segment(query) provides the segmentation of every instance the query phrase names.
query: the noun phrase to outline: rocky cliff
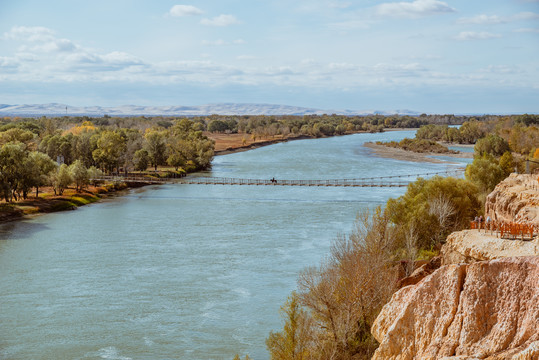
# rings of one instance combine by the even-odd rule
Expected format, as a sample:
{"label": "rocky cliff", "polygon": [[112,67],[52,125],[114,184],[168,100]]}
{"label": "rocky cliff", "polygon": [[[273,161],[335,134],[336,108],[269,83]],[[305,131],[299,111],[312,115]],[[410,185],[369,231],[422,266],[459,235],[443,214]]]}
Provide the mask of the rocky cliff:
{"label": "rocky cliff", "polygon": [[[373,358],[377,360],[440,359],[486,359],[539,360],[539,237],[527,241],[500,239],[497,234],[482,230],[465,230],[452,233],[446,240],[439,257],[417,269],[411,276],[400,281],[401,288],[384,307],[371,329],[373,334],[380,344]],[[486,199],[486,215],[497,221],[539,224],[539,185],[535,176],[513,174],[497,186]]]}
{"label": "rocky cliff", "polygon": [[524,222],[539,225],[539,183],[536,175],[518,174],[512,174],[496,186],[496,188],[487,197],[485,205],[485,217],[490,216],[494,221],[498,220],[508,222]]}
{"label": "rocky cliff", "polygon": [[524,257],[506,258],[469,264],[454,264],[441,267],[416,285],[407,286],[399,290],[385,306],[373,325],[372,332],[376,339],[381,343],[372,359],[378,360],[445,359],[539,359],[539,257]]}

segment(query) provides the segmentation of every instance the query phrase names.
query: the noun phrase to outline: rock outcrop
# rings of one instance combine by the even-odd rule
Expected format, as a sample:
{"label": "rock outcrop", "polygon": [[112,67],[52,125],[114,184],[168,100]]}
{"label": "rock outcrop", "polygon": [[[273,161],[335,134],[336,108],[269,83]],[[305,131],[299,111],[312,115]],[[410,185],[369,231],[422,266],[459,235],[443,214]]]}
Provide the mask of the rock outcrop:
{"label": "rock outcrop", "polygon": [[385,305],[372,327],[372,333],[381,344],[372,359],[379,360],[438,359],[539,359],[539,256],[528,257],[505,258],[468,264],[454,264],[441,267],[416,285],[406,286],[395,293],[389,303]]}
{"label": "rock outcrop", "polygon": [[539,184],[537,175],[517,174],[511,174],[510,176],[498,184],[493,191],[487,197],[485,205],[485,219],[488,215],[495,221],[526,223],[531,223],[539,225]]}
{"label": "rock outcrop", "polygon": [[528,256],[532,256],[539,255],[539,236],[532,241],[511,240],[498,238],[493,234],[488,231],[480,230],[462,230],[464,231],[455,232],[449,235],[441,250],[442,265],[464,263],[470,263],[478,261],[492,260],[505,257]]}

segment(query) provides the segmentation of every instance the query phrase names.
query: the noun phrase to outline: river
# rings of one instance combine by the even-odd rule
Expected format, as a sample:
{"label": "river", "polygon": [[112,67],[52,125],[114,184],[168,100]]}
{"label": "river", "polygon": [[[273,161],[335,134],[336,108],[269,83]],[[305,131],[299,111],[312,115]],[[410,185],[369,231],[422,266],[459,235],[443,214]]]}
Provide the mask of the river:
{"label": "river", "polygon": [[[124,195],[72,211],[41,216],[0,226],[0,359],[232,359],[235,353],[258,360],[270,358],[264,346],[269,331],[282,328],[278,310],[295,286],[298,273],[306,267],[316,265],[328,254],[331,243],[339,234],[346,234],[352,229],[356,213],[364,207],[374,207],[404,193],[404,188],[258,187],[186,185],[170,184],[131,190]],[[399,131],[376,134],[360,134],[322,139],[293,141],[215,158],[211,176],[271,179],[336,179],[421,173],[454,169],[455,164],[417,163],[380,158],[370,154],[371,150],[362,146],[364,141],[395,140],[414,136],[414,131]]]}

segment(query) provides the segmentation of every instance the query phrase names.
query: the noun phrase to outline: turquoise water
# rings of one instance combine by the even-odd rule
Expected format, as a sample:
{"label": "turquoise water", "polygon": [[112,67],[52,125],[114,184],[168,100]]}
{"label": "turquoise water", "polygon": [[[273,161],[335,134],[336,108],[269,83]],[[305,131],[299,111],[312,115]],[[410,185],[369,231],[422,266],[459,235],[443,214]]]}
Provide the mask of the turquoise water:
{"label": "turquoise water", "polygon": [[[360,209],[375,206],[404,193],[403,188],[248,187],[189,185],[162,185],[133,190],[119,197],[72,211],[47,215],[0,226],[0,359],[232,359],[235,353],[248,354],[254,359],[268,359],[264,342],[270,330],[278,330],[281,326],[278,309],[295,286],[298,273],[305,267],[318,264],[329,251],[332,240],[352,229],[355,216]],[[452,169],[457,165],[416,163],[374,157],[362,144],[366,141],[395,140],[415,136],[411,130],[378,134],[360,134],[324,139],[295,141],[216,158],[211,172],[204,175],[269,179],[333,179],[420,173]]]}

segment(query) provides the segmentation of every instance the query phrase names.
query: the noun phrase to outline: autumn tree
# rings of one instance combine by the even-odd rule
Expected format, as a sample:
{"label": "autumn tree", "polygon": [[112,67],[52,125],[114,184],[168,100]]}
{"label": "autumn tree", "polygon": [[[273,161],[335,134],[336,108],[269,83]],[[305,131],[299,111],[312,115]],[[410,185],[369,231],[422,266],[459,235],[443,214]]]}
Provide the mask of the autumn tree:
{"label": "autumn tree", "polygon": [[313,325],[312,320],[306,311],[301,307],[297,293],[293,292],[289,297],[285,304],[281,308],[280,313],[285,323],[282,332],[270,332],[269,336],[266,340],[266,345],[272,360],[305,360],[309,359],[309,350],[313,345]]}
{"label": "autumn tree", "polygon": [[329,260],[317,268],[312,267],[302,272],[298,281],[298,293],[301,304],[307,308],[312,316],[316,330],[316,346],[312,351],[321,359],[370,359],[377,346],[376,340],[371,336],[370,329],[374,320],[395,289],[397,270],[391,256],[397,247],[389,218],[379,207],[372,213],[368,211],[360,213],[353,233],[346,237],[341,237],[334,243]]}
{"label": "autumn tree", "polygon": [[507,141],[501,137],[494,134],[490,134],[485,137],[478,140],[474,147],[474,151],[478,156],[482,156],[484,154],[489,154],[496,157],[499,157],[510,149]]}
{"label": "autumn tree", "polygon": [[97,148],[93,151],[92,155],[97,164],[99,164],[102,168],[112,172],[115,168],[119,168],[121,157],[125,150],[125,143],[120,134],[114,131],[103,131],[99,136],[97,142]]}

